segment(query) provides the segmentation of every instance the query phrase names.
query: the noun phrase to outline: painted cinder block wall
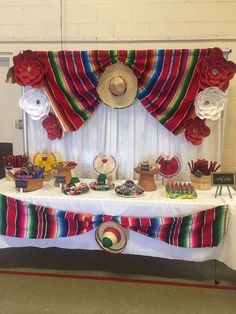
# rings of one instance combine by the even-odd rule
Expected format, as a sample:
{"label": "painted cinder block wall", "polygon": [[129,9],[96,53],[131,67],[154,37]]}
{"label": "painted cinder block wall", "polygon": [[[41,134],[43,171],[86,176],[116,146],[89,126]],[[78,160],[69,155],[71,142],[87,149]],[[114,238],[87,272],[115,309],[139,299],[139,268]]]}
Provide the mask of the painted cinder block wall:
{"label": "painted cinder block wall", "polygon": [[[76,50],[105,49],[188,48],[212,47],[217,46],[223,49],[231,48],[232,52],[228,58],[236,62],[236,1],[218,0],[98,0],[0,0],[0,51],[4,54],[17,54],[21,49],[44,50],[72,49]],[[226,114],[225,143],[223,155],[224,169],[228,171],[236,171],[236,78],[231,82],[229,94],[230,98]],[[12,102],[16,102],[19,95],[19,87],[10,88]],[[9,113],[9,120],[13,115]]]}

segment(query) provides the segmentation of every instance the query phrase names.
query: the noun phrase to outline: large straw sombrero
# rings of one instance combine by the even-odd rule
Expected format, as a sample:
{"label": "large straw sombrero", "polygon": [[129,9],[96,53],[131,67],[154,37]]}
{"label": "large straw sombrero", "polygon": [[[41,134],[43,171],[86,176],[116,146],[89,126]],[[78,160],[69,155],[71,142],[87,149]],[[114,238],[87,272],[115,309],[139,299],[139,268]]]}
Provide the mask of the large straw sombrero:
{"label": "large straw sombrero", "polygon": [[99,246],[105,251],[113,254],[117,254],[122,252],[125,248],[127,243],[128,235],[128,229],[127,229],[123,227],[118,223],[113,221],[108,221],[102,223],[97,227],[95,235],[96,240]]}
{"label": "large straw sombrero", "polygon": [[117,63],[107,67],[103,73],[102,73],[97,87],[97,91],[101,100],[107,105],[112,108],[121,109],[130,106],[134,102],[137,92],[137,78],[131,69],[131,68],[121,63]]}

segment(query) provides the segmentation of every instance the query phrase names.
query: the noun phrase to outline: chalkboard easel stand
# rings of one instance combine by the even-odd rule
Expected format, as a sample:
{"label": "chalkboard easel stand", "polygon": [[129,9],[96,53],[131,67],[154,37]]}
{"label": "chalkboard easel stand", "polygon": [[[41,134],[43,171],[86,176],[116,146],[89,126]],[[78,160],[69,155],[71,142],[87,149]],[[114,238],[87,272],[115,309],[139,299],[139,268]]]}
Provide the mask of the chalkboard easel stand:
{"label": "chalkboard easel stand", "polygon": [[[218,185],[216,189],[215,197],[215,199],[218,195],[222,195],[222,191],[223,185]],[[232,198],[232,196],[229,186],[226,186],[228,190],[231,200]],[[218,193],[219,191],[219,194]]]}

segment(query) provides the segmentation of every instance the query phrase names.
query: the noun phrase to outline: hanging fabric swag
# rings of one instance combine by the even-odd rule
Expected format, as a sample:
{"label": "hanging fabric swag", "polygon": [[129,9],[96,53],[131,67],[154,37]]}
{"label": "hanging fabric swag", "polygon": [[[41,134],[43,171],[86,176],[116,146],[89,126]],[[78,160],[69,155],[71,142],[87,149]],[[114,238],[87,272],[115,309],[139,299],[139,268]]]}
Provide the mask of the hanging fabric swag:
{"label": "hanging fabric swag", "polygon": [[[137,78],[137,97],[148,112],[166,128],[176,135],[183,131],[186,121],[196,116],[195,112],[194,101],[200,91],[213,86],[225,91],[236,70],[236,65],[232,62],[225,59],[222,51],[218,48],[210,49],[194,49],[126,50],[112,50],[104,51],[100,50],[84,51],[61,51],[57,52],[49,51],[32,51],[28,50],[13,57],[14,66],[8,70],[7,81],[15,82],[22,86],[28,86],[45,89],[52,103],[53,108],[65,131],[74,131],[80,128],[85,121],[89,119],[99,105],[99,93],[97,89],[100,78],[108,66],[120,63],[129,67]],[[127,82],[118,74],[114,74],[123,84],[123,90],[118,89],[119,93],[112,95],[117,97],[126,92]],[[112,77],[109,82],[114,83]]]}
{"label": "hanging fabric swag", "polygon": [[53,108],[66,131],[73,131],[80,128],[87,119],[89,119],[99,104],[99,98],[96,89],[100,76],[104,71],[107,66],[119,62],[123,63],[131,68],[138,79],[138,90],[137,97],[151,115],[170,131],[176,134],[182,131],[184,121],[194,114],[194,109],[193,102],[200,89],[199,84],[199,75],[196,70],[199,59],[207,56],[209,49],[178,49],[176,50],[135,50],[125,51],[121,50],[117,51],[113,50],[107,51],[72,51],[46,52],[38,51],[37,55],[40,61],[44,66],[46,70],[44,86],[52,102]]}
{"label": "hanging fabric swag", "polygon": [[124,227],[150,237],[158,239],[172,245],[187,248],[198,248],[218,246],[223,238],[226,231],[226,224],[227,220],[228,206],[220,206],[192,214],[182,217],[159,217],[155,218],[141,217],[125,217],[105,215],[89,215],[67,211],[63,211],[29,203],[0,194],[0,235],[29,239],[38,239],[64,237],[76,236],[87,232],[99,226],[102,222],[111,221],[115,221]]}

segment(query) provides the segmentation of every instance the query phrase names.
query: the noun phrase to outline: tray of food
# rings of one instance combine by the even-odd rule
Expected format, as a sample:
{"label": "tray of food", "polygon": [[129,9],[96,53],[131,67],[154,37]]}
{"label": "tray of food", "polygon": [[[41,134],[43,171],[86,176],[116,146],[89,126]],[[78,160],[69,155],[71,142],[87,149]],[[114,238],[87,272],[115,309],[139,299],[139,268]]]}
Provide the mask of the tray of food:
{"label": "tray of food", "polygon": [[123,184],[115,187],[115,191],[118,196],[129,198],[133,198],[141,196],[145,193],[144,192],[143,188],[138,185],[136,185],[132,180],[128,180]]}
{"label": "tray of food", "polygon": [[75,185],[76,184],[63,184],[62,188],[61,189],[64,194],[69,195],[79,195],[87,193],[89,191],[89,187],[86,183],[82,183],[80,182]]}

